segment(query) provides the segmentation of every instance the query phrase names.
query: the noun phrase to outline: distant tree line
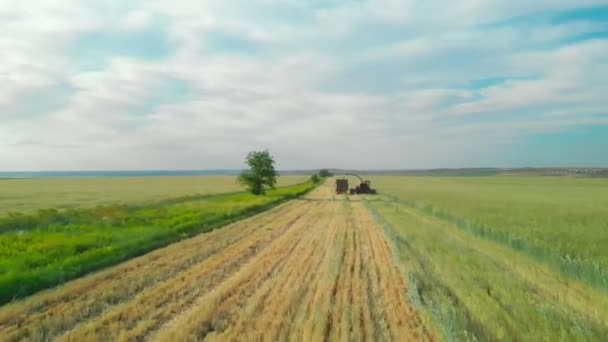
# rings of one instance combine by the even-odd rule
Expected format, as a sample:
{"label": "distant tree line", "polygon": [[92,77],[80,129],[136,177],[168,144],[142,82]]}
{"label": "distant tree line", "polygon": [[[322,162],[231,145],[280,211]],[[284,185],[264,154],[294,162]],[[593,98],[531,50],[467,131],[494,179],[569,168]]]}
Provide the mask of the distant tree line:
{"label": "distant tree line", "polygon": [[320,171],[319,169],[319,177],[324,178],[332,177],[333,175],[329,170],[325,169],[321,169]]}
{"label": "distant tree line", "polygon": [[313,183],[318,184],[323,180],[326,178],[333,176],[333,174],[326,169],[322,169],[316,174],[312,175],[311,180]]}

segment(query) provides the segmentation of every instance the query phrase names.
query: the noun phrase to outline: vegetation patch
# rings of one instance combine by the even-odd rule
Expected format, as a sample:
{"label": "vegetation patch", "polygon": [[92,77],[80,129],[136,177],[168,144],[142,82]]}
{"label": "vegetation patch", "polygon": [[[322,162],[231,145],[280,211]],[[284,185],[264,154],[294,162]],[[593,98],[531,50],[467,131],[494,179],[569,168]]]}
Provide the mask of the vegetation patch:
{"label": "vegetation patch", "polygon": [[477,178],[395,177],[379,177],[374,181],[390,199],[450,223],[459,228],[483,238],[491,240],[527,255],[551,267],[572,279],[580,280],[608,292],[608,250],[604,247],[608,241],[608,181],[604,179],[590,179],[554,177],[512,177],[502,176]]}
{"label": "vegetation patch", "polygon": [[22,297],[99,269],[125,260],[179,240],[212,230],[248,216],[258,213],[287,200],[295,198],[311,190],[316,185],[309,181],[304,183],[270,190],[263,196],[257,196],[247,193],[232,193],[212,196],[206,195],[183,197],[140,206],[118,205],[103,206],[87,209],[69,209],[65,210],[45,209],[35,214],[12,214],[0,219],[0,304]]}
{"label": "vegetation patch", "polygon": [[569,254],[561,255],[551,246],[544,246],[535,244],[524,237],[510,231],[488,226],[459,216],[444,210],[439,209],[431,205],[410,201],[406,199],[390,196],[390,200],[398,202],[415,209],[422,211],[428,215],[451,223],[455,226],[466,231],[476,235],[496,242],[518,251],[520,251],[536,259],[551,266],[556,270],[571,278],[585,281],[590,284],[608,292],[608,270],[601,267],[597,261],[586,259]]}
{"label": "vegetation patch", "polygon": [[598,179],[500,177],[475,178],[401,177],[379,177],[373,180],[382,195],[365,199],[368,207],[392,244],[396,258],[401,261],[403,276],[410,280],[409,298],[419,309],[427,326],[435,325],[445,340],[461,341],[494,340],[599,340],[608,335],[607,256],[604,246],[607,237],[606,222],[606,181]]}

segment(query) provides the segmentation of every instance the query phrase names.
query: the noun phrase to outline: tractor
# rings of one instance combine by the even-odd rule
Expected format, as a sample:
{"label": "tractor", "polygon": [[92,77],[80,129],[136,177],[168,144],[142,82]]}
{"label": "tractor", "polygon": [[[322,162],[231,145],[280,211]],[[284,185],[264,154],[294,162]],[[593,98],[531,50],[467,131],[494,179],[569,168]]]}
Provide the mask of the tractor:
{"label": "tractor", "polygon": [[336,194],[340,194],[348,192],[352,195],[359,194],[376,194],[377,192],[376,190],[371,188],[371,182],[368,180],[364,180],[360,176],[353,174],[344,174],[344,176],[352,176],[356,177],[360,180],[360,184],[354,188],[351,188],[349,192],[348,179],[344,178],[338,179],[336,181]]}

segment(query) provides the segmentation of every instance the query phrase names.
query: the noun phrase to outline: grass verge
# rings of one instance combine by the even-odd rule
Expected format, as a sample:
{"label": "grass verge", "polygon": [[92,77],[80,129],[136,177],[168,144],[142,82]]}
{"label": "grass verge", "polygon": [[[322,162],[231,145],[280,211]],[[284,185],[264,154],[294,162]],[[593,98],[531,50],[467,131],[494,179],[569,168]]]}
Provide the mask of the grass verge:
{"label": "grass verge", "polygon": [[0,305],[86,274],[117,263],[180,240],[215,229],[240,219],[259,213],[288,200],[301,196],[316,187],[311,181],[296,185],[281,187],[267,192],[266,196],[255,196],[248,193],[232,193],[212,196],[202,195],[166,200],[142,206],[119,205],[98,207],[90,209],[70,209],[66,210],[46,209],[31,215],[11,215],[0,219]]}

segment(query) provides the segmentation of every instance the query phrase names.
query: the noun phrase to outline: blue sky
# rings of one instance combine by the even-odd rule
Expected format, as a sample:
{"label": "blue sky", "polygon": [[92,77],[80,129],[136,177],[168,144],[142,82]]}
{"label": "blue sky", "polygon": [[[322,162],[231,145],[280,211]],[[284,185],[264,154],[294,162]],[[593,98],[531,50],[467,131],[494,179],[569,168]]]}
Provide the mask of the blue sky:
{"label": "blue sky", "polygon": [[248,150],[269,148],[283,169],[334,167],[374,169],[499,166],[608,166],[608,23],[608,2],[589,0],[490,1],[332,0],[212,0],[202,1],[178,0],[120,1],[42,0],[0,4],[0,170],[181,169],[241,168]]}

